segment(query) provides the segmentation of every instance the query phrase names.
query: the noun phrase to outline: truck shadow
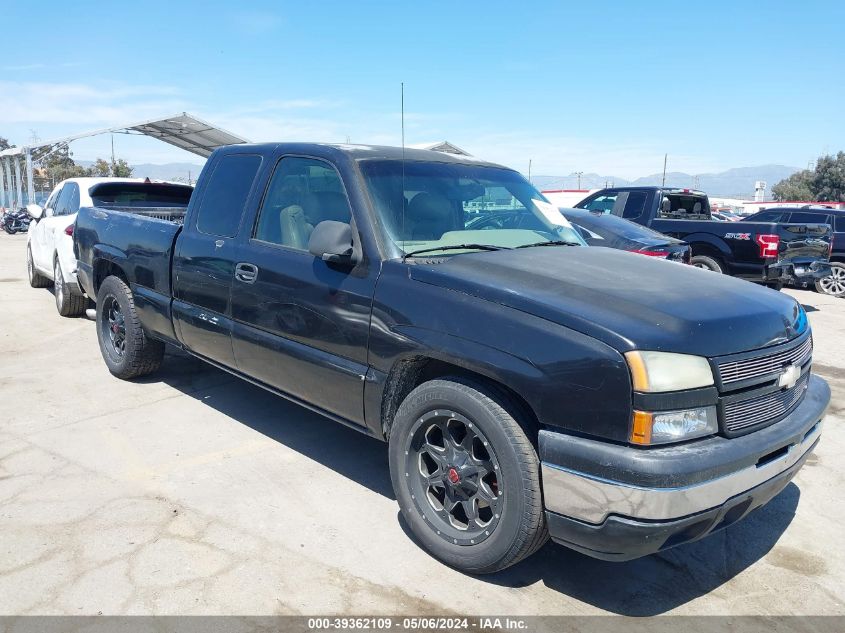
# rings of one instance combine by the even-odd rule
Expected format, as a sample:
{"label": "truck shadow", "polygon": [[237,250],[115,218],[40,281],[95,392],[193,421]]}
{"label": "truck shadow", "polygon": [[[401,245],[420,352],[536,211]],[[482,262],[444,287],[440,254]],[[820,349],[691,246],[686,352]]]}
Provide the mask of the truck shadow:
{"label": "truck shadow", "polygon": [[395,500],[389,475],[386,446],[383,442],[344,426],[214,367],[168,345],[165,360],[160,370],[153,375],[134,382],[163,382],[243,424],[387,498]]}
{"label": "truck shadow", "polygon": [[600,561],[550,542],[539,552],[523,563],[486,578],[490,582],[514,588],[541,582],[550,588],[612,613],[630,616],[651,616],[663,614],[712,591],[761,559],[773,548],[794,517],[801,491],[791,482],[778,496],[737,523],[702,540],[639,559],[623,563]]}
{"label": "truck shadow", "polygon": [[[552,543],[524,562],[497,574],[477,577],[481,581],[512,588],[526,587],[537,583],[609,612],[631,616],[659,615],[709,593],[761,559],[773,548],[794,517],[800,494],[799,488],[791,482],[776,498],[741,521],[703,540],[630,562],[614,563],[597,560]],[[169,348],[160,372],[137,382],[164,382],[239,422],[389,499],[395,499],[390,481],[386,444],[341,425],[215,368],[182,352]],[[409,538],[417,542],[398,512],[399,524]]]}

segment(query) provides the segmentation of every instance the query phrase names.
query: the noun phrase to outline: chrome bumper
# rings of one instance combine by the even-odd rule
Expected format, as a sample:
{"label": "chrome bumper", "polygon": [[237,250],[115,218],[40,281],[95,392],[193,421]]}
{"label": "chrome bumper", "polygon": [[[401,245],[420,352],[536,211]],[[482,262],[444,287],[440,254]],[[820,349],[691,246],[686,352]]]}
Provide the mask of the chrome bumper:
{"label": "chrome bumper", "polygon": [[641,520],[664,521],[699,513],[720,506],[732,498],[756,487],[790,469],[812,449],[821,433],[822,421],[818,420],[802,439],[782,449],[775,450],[768,460],[764,456],[758,463],[713,479],[682,487],[642,487],[597,477],[544,462],[542,466],[543,487],[546,510],[588,523],[599,524],[612,514]]}

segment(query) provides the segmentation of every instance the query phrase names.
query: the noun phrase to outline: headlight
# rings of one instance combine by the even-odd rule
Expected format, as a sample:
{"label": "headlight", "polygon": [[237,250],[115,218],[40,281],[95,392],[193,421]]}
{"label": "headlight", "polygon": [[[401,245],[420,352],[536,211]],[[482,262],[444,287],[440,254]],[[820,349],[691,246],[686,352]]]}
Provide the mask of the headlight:
{"label": "headlight", "polygon": [[634,390],[640,392],[666,392],[710,386],[715,384],[709,362],[704,357],[682,354],[648,351],[632,351],[625,354],[630,370]]}
{"label": "headlight", "polygon": [[664,412],[651,412],[635,411],[630,439],[632,443],[644,445],[658,444],[681,441],[714,434],[719,430],[715,405],[690,409]]}

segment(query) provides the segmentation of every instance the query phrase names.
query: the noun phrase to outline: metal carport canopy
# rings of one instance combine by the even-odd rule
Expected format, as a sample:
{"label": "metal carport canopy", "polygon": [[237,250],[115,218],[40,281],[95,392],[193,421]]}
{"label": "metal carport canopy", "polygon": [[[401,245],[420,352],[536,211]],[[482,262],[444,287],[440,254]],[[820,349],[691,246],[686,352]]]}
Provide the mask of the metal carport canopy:
{"label": "metal carport canopy", "polygon": [[[230,132],[187,113],[183,112],[174,116],[149,120],[127,125],[122,125],[83,133],[26,146],[13,148],[0,152],[3,166],[11,170],[13,159],[18,166],[21,155],[26,157],[27,186],[29,200],[33,200],[31,153],[33,149],[63,144],[83,138],[110,133],[121,133],[145,135],[159,140],[206,158],[217,148],[228,145],[246,143],[247,140]],[[0,186],[0,191],[11,189],[10,194],[18,193],[16,203],[20,202],[21,183],[19,178],[15,186]],[[0,199],[0,206],[6,201]],[[5,175],[0,171],[0,179]]]}

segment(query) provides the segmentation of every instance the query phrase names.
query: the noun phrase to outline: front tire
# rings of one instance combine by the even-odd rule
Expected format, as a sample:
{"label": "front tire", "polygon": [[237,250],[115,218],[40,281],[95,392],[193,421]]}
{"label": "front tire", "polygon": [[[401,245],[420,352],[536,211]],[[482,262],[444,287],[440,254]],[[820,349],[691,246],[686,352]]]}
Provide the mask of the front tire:
{"label": "front tire", "polygon": [[841,297],[845,296],[845,264],[838,262],[830,262],[831,270],[831,275],[815,281],[816,290],[820,293],[836,297]]}
{"label": "front tire", "polygon": [[50,286],[50,280],[46,277],[42,275],[36,270],[32,256],[31,247],[27,245],[27,265],[28,279],[31,287],[36,288],[42,288]]}
{"label": "front tire", "polygon": [[64,281],[60,263],[56,258],[54,269],[54,293],[57,309],[60,315],[64,317],[75,317],[79,316],[84,312],[86,303],[85,298],[78,288],[75,288]]}
{"label": "front tire", "polygon": [[720,274],[724,273],[722,265],[718,260],[712,257],[703,255],[696,255],[691,258],[690,264],[696,267]]}
{"label": "front tire", "polygon": [[389,439],[389,459],[392,483],[403,517],[418,540],[432,555],[448,565],[468,573],[481,574],[496,572],[516,563],[535,552],[548,538],[542,500],[538,456],[515,412],[505,398],[479,384],[460,378],[430,380],[414,389],[398,408]]}
{"label": "front tire", "polygon": [[102,356],[110,372],[115,376],[122,379],[131,379],[149,374],[157,370],[162,363],[165,343],[148,337],[142,327],[134,305],[134,301],[129,287],[122,279],[110,275],[102,283],[98,292],[96,313],[97,335]]}

